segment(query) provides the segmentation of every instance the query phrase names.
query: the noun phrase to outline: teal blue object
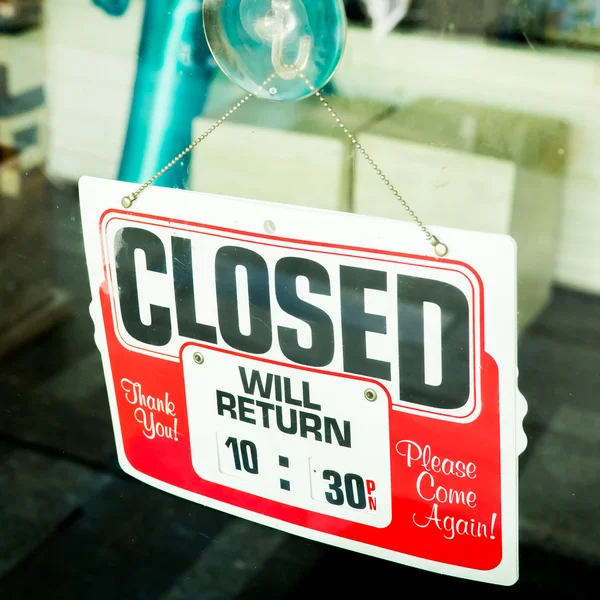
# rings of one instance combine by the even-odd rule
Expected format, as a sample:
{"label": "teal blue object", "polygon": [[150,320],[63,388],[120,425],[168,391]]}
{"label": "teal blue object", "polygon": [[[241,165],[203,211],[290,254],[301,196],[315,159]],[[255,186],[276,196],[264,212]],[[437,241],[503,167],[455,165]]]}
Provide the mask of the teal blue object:
{"label": "teal blue object", "polygon": [[347,27],[345,10],[343,0],[204,0],[203,10],[206,35],[210,49],[218,65],[232,81],[255,96],[272,100],[296,100],[307,97],[324,87],[332,77],[339,63],[344,49]]}
{"label": "teal blue object", "polygon": [[[202,112],[214,70],[214,65],[203,31],[201,0],[147,0],[140,42],[138,67],[127,134],[118,176],[120,180],[141,183],[151,178],[191,143],[192,120]],[[189,171],[189,154],[160,178],[160,186],[183,188],[187,186]],[[95,4],[113,16],[122,15],[128,7],[129,0],[92,0]]]}
{"label": "teal blue object", "polygon": [[130,0],[93,0],[93,3],[103,9],[109,14],[113,16],[121,16],[126,10],[129,4]]}

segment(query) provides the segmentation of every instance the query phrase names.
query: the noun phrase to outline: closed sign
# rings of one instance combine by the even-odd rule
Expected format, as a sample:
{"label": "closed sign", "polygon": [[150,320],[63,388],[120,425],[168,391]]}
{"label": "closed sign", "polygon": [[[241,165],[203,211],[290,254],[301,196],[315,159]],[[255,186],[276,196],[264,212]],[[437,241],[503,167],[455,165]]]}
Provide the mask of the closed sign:
{"label": "closed sign", "polygon": [[515,248],[508,237],[440,229],[439,235],[451,250],[446,259],[436,258],[416,226],[388,220],[151,187],[128,212],[121,209],[119,200],[130,191],[126,184],[84,177],[79,186],[97,344],[102,354],[121,465],[127,473],[163,490],[229,513],[306,537],[397,562],[482,581],[509,584],[517,579],[517,473]]}

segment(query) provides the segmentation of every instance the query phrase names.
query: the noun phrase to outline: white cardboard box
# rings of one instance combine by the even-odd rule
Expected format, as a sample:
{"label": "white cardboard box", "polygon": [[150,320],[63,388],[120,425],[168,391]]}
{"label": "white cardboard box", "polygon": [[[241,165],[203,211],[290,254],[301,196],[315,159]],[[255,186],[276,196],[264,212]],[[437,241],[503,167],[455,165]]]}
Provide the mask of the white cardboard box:
{"label": "white cardboard box", "polygon": [[[299,102],[282,103],[253,99],[240,109],[194,150],[191,163],[190,184],[191,189],[220,194],[344,211],[349,209],[353,174],[352,143],[317,99],[313,97]],[[378,103],[335,99],[336,111],[352,132],[359,132],[385,115],[389,108]],[[193,138],[198,137],[218,119],[229,106],[220,104],[215,97],[205,116],[194,120]]]}

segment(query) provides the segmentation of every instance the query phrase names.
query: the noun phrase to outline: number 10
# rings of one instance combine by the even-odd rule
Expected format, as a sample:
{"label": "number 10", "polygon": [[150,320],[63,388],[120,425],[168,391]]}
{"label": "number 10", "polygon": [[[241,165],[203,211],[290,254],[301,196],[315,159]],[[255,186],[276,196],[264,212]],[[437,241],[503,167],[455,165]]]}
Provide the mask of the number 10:
{"label": "number 10", "polygon": [[226,446],[232,448],[235,470],[242,471],[242,464],[243,466],[243,470],[251,474],[259,474],[258,455],[256,445],[252,442],[247,440],[243,440],[238,444],[237,438],[229,437],[225,443]]}

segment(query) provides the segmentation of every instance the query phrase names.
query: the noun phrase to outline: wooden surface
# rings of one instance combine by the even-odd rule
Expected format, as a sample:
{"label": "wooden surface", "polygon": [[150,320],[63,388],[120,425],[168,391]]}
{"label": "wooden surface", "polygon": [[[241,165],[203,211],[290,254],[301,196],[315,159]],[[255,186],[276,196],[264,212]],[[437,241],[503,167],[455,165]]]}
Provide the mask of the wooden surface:
{"label": "wooden surface", "polygon": [[531,404],[525,426],[531,442],[521,460],[521,578],[515,589],[486,586],[442,577],[314,543],[220,513],[155,490],[124,475],[116,465],[114,443],[99,356],[95,348],[88,306],[90,302],[75,189],[52,190],[52,265],[54,281],[70,293],[77,309],[73,319],[0,362],[0,599],[5,600],[40,598],[47,600],[259,600],[378,597],[388,593],[403,595],[410,589],[425,597],[456,592],[469,599],[479,592],[492,597],[514,598],[519,593],[537,597],[597,598],[595,579],[600,563],[600,521],[597,507],[600,490],[600,298],[555,288],[552,303],[537,322],[523,334],[520,345],[520,386]]}

